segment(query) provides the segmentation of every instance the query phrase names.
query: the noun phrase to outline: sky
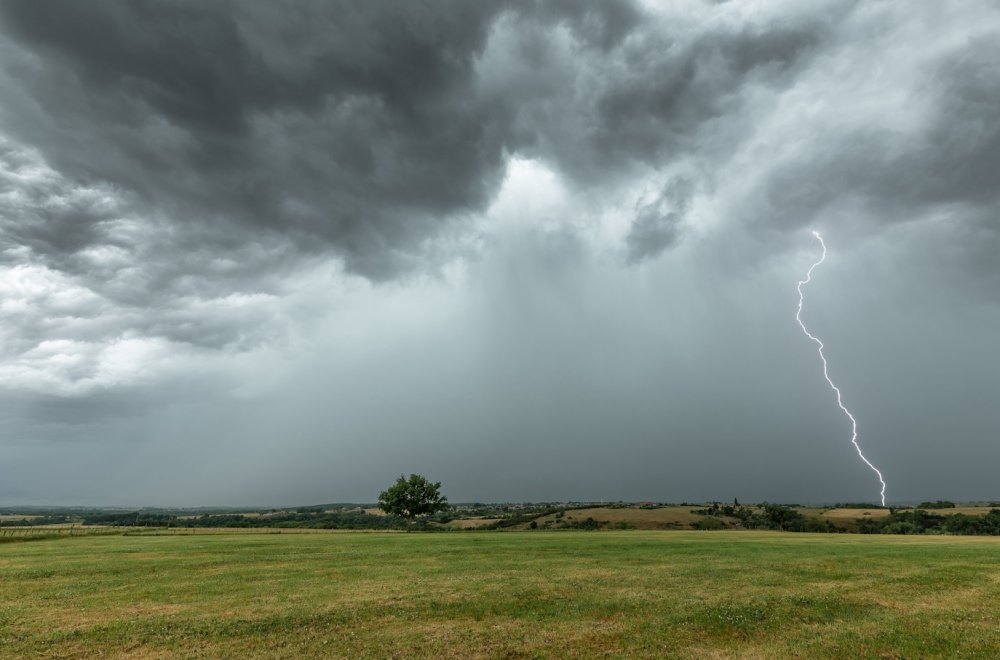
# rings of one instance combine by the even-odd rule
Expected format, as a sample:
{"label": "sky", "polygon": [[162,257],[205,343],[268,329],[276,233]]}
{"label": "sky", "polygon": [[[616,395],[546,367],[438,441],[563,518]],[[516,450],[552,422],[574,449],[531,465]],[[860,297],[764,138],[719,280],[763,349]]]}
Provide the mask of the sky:
{"label": "sky", "polygon": [[1000,5],[996,2],[705,1],[371,2],[47,2],[0,0],[0,505],[271,506],[373,500],[401,473],[424,473],[453,501],[878,501],[879,481],[850,445],[850,424],[823,378],[818,355],[795,321],[798,282],[821,253],[812,231],[821,231],[830,253],[804,290],[803,321],[824,341],[831,375],[858,421],[859,444],[886,478],[888,502],[1000,499],[1000,350]]}

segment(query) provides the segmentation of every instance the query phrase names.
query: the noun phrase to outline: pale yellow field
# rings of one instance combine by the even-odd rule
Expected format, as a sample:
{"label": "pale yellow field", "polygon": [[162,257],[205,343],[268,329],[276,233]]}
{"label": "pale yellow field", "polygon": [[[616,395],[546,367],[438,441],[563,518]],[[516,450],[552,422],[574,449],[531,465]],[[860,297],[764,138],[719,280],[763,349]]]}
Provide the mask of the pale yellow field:
{"label": "pale yellow field", "polygon": [[869,517],[872,518],[881,518],[888,517],[889,513],[889,509],[857,509],[849,508],[839,509],[828,510],[816,509],[800,509],[804,515],[818,515],[819,517],[834,520],[840,520],[851,519],[855,520]]}
{"label": "pale yellow field", "polygon": [[[808,516],[813,515],[834,520],[870,518],[883,518],[889,515],[889,509],[872,509],[850,508],[824,509],[802,508],[798,510]],[[939,515],[945,515],[962,514],[979,516],[987,514],[993,507],[976,507],[971,506],[940,509],[922,509],[929,513]]]}
{"label": "pale yellow field", "polygon": [[960,513],[970,515],[985,515],[991,510],[998,507],[958,507],[947,509],[927,509],[930,513],[944,514],[946,515]]}
{"label": "pale yellow field", "polygon": [[[638,529],[686,529],[691,524],[705,517],[691,513],[692,509],[703,508],[699,506],[668,506],[650,509],[646,509],[635,507],[597,507],[566,511],[562,519],[569,522],[580,522],[592,517],[595,521],[606,521],[612,523],[626,522]],[[537,519],[538,524],[542,524],[546,521],[557,521],[556,515],[552,514]]]}

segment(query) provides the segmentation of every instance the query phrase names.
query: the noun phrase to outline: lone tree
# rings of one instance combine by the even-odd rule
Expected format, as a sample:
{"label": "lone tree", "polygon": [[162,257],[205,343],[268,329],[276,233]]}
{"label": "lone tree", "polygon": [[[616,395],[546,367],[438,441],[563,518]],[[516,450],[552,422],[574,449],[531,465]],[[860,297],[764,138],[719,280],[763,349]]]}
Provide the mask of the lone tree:
{"label": "lone tree", "polygon": [[446,497],[440,494],[440,482],[432,483],[421,475],[411,474],[408,480],[403,474],[397,480],[391,487],[379,495],[379,506],[385,513],[401,516],[409,521],[419,516],[427,516],[439,511],[447,510],[449,506]]}

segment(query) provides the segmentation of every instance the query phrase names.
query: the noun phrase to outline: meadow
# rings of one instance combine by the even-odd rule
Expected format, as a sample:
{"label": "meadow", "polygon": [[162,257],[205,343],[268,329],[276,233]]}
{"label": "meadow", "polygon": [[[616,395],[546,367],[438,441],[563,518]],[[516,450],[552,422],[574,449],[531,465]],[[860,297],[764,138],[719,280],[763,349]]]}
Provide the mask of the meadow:
{"label": "meadow", "polygon": [[995,657],[1000,646],[1000,539],[977,537],[925,537],[681,531],[395,533],[391,532],[273,533],[176,533],[66,537],[0,545],[0,655],[62,657],[128,656],[241,657],[588,657],[608,653],[642,657],[928,657]]}

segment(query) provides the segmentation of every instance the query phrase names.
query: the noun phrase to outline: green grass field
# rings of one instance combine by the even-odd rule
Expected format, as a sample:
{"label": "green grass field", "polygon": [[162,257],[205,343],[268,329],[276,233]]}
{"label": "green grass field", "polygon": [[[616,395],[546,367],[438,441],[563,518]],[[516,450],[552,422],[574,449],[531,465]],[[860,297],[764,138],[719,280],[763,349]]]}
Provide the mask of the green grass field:
{"label": "green grass field", "polygon": [[0,653],[5,657],[185,656],[466,657],[553,657],[616,654],[644,657],[750,656],[997,657],[1000,642],[1000,539],[969,537],[908,537],[726,532],[634,532],[230,534],[99,536],[0,544]]}

